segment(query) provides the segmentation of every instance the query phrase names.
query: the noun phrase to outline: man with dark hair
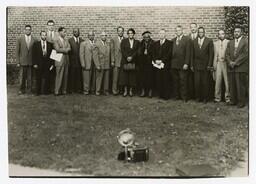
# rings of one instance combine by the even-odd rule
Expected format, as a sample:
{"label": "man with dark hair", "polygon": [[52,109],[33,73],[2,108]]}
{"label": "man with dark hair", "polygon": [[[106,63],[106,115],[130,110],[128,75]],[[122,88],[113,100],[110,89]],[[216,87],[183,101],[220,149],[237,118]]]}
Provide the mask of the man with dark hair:
{"label": "man with dark hair", "polygon": [[112,72],[112,91],[113,95],[117,95],[119,93],[118,82],[119,78],[119,74],[121,63],[122,56],[121,49],[121,42],[124,38],[123,33],[124,35],[124,29],[122,26],[118,26],[117,29],[117,36],[114,37],[111,41],[111,66],[113,67]]}
{"label": "man with dark hair", "polygon": [[192,46],[191,61],[191,70],[194,71],[195,92],[195,96],[197,101],[202,101],[205,103],[209,100],[210,96],[210,71],[212,70],[213,58],[214,51],[213,50],[213,43],[212,39],[206,37],[205,34],[205,30],[203,27],[199,27],[198,30],[198,35],[197,39],[193,40]]}
{"label": "man with dark hair", "polygon": [[69,75],[68,86],[69,90],[67,90],[71,93],[75,93],[82,92],[82,73],[80,59],[80,54],[79,56],[80,48],[80,43],[84,41],[80,36],[80,32],[79,28],[74,28],[73,31],[73,37],[70,38],[69,41],[71,48],[71,50],[69,54],[70,63],[69,68]]}
{"label": "man with dark hair", "polygon": [[223,30],[219,30],[218,33],[218,38],[219,38],[214,44],[214,56],[213,65],[215,73],[215,97],[214,102],[220,102],[221,100],[222,84],[222,80],[224,80],[225,86],[225,101],[228,103],[230,100],[230,96],[228,80],[227,71],[227,65],[226,58],[225,56],[227,47],[229,40],[228,41],[225,37],[225,31]]}
{"label": "man with dark hair", "polygon": [[48,20],[47,25],[47,38],[46,38],[48,42],[52,43],[53,45],[54,41],[56,41],[58,38],[58,34],[59,33],[55,32],[55,22],[52,20]]}
{"label": "man with dark hair", "polygon": [[67,92],[68,71],[69,62],[69,58],[68,53],[69,53],[71,49],[70,45],[68,41],[65,37],[66,37],[66,30],[64,27],[60,27],[58,30],[59,34],[59,38],[54,42],[54,49],[55,49],[57,53],[61,53],[62,55],[62,57],[60,61],[55,61],[56,72],[55,85],[55,89],[54,94],[57,96],[61,94],[64,94],[64,96]]}
{"label": "man with dark hair", "polygon": [[166,100],[170,98],[170,85],[171,87],[170,78],[170,68],[171,64],[172,46],[173,46],[172,41],[166,39],[166,31],[162,28],[159,32],[159,34],[160,40],[159,40],[154,43],[153,56],[153,64],[156,69],[156,87],[157,93],[159,97]]}
{"label": "man with dark hair", "polygon": [[227,47],[226,56],[227,61],[228,65],[228,72],[230,88],[231,99],[229,104],[232,105],[236,105],[240,108],[244,107],[246,104],[246,98],[247,84],[247,80],[249,69],[249,60],[248,43],[248,39],[244,36],[242,34],[242,29],[240,26],[236,26],[234,30],[234,39],[229,42]]}
{"label": "man with dark hair", "polygon": [[[189,67],[188,72],[187,86],[188,94],[188,98],[190,99],[194,99],[195,96],[194,91],[195,90],[194,83],[194,73],[195,72],[191,71],[191,67]],[[197,39],[198,33],[198,27],[197,23],[193,22],[190,25],[190,31],[191,31],[189,35],[188,34],[190,51],[189,53],[191,56],[192,49],[193,47],[192,46],[193,40]],[[191,65],[191,60],[190,63]]]}
{"label": "man with dark hair", "polygon": [[91,94],[95,92],[96,78],[96,70],[100,70],[100,68],[98,50],[95,44],[95,35],[94,31],[89,31],[87,39],[81,43],[80,48],[80,60],[82,69],[83,85],[83,94],[85,95],[89,95],[91,92]]}
{"label": "man with dark hair", "polygon": [[46,37],[47,35],[46,31],[41,31],[40,36],[41,39],[34,44],[33,49],[32,60],[33,58],[33,66],[36,70],[36,93],[37,95],[44,94],[49,94],[50,92],[50,73],[53,67],[53,62],[50,58],[50,55],[52,51],[52,45],[50,42],[46,41]]}
{"label": "man with dark hair", "polygon": [[19,94],[24,94],[26,91],[26,89],[28,93],[31,93],[32,91],[32,51],[33,45],[36,40],[35,39],[31,34],[32,28],[31,30],[31,25],[26,25],[25,28],[25,35],[17,39],[16,48],[16,56],[17,66],[20,67],[20,76],[21,78],[20,83],[20,87]]}
{"label": "man with dark hair", "polygon": [[189,67],[190,57],[189,59],[190,54],[189,39],[185,36],[183,34],[183,29],[181,26],[177,26],[176,29],[176,37],[172,40],[173,44],[173,48],[172,57],[171,67],[172,71],[171,71],[173,78],[173,83],[174,93],[175,99],[179,99],[181,98],[185,103],[188,99],[187,80],[188,75],[187,77]]}

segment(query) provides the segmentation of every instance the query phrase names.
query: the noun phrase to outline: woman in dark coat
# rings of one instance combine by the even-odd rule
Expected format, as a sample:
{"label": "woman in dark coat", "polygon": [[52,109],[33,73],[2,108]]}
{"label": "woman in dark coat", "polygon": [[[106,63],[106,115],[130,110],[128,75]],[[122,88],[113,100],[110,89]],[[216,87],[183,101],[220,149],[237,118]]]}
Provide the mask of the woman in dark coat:
{"label": "woman in dark coat", "polygon": [[127,30],[128,38],[122,40],[121,45],[121,49],[122,57],[120,71],[119,85],[124,87],[124,91],[123,95],[124,97],[128,95],[128,89],[129,91],[129,96],[133,96],[133,89],[135,88],[136,84],[136,76],[135,63],[137,62],[138,56],[139,41],[134,39],[135,31],[135,30],[131,28]]}
{"label": "woman in dark coat", "polygon": [[153,45],[154,41],[151,39],[150,34],[152,34],[148,31],[146,31],[142,34],[143,38],[143,39],[140,44],[139,51],[138,69],[138,73],[139,79],[138,78],[139,85],[141,89],[141,93],[140,96],[142,97],[146,96],[147,93],[149,97],[152,97],[152,91],[154,84],[154,75],[152,62],[153,56]]}

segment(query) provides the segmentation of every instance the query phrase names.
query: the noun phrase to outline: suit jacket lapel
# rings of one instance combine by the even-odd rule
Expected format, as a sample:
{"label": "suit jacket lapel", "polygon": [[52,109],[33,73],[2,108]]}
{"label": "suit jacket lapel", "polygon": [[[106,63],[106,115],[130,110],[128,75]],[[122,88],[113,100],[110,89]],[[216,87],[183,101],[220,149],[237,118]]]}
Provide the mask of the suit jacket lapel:
{"label": "suit jacket lapel", "polygon": [[238,45],[236,53],[237,52],[238,53],[242,47],[244,41],[244,37],[242,37]]}
{"label": "suit jacket lapel", "polygon": [[205,36],[203,43],[201,47],[201,51],[202,50],[206,47],[208,40]]}

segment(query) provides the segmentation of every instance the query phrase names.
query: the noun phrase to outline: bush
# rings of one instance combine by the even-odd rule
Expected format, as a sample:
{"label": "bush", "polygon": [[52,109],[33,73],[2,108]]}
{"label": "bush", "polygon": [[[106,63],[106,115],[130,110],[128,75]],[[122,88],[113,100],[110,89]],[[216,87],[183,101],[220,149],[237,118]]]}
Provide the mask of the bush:
{"label": "bush", "polygon": [[245,7],[241,6],[233,7],[229,6],[231,7],[224,7],[225,13],[225,28],[227,36],[227,38],[232,39],[233,39],[233,35],[234,27],[236,26],[240,26],[242,27],[244,31],[244,35],[248,36],[249,32],[249,7]]}
{"label": "bush", "polygon": [[7,84],[9,85],[18,84],[19,80],[19,68],[15,66],[17,65],[15,64],[7,64]]}

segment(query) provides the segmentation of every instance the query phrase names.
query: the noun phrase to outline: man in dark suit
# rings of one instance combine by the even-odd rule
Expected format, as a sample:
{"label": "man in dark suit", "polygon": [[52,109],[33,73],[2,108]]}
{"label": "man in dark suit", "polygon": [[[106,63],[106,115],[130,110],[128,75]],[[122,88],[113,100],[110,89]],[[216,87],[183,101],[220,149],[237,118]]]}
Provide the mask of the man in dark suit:
{"label": "man in dark suit", "polygon": [[33,49],[32,60],[33,58],[33,66],[36,70],[36,93],[37,95],[44,94],[49,94],[50,92],[50,72],[52,71],[53,67],[53,60],[50,59],[50,55],[52,50],[52,45],[50,42],[46,41],[46,37],[47,35],[46,31],[41,31],[40,35],[41,39],[34,44]]}
{"label": "man in dark suit", "polygon": [[73,37],[69,39],[69,43],[71,47],[71,50],[69,54],[70,61],[69,68],[68,90],[68,91],[72,93],[77,93],[82,92],[82,72],[80,60],[80,54],[79,56],[80,49],[80,45],[82,41],[84,41],[80,36],[80,32],[78,28],[74,28],[76,29],[73,29]]}
{"label": "man in dark suit", "polygon": [[246,96],[247,86],[247,81],[249,66],[249,62],[248,43],[248,39],[244,36],[242,36],[242,28],[240,27],[236,27],[234,31],[234,38],[236,39],[231,40],[228,44],[226,52],[226,57],[228,64],[228,75],[230,87],[231,100],[229,104],[232,105],[236,105],[236,103],[240,109],[246,105]]}
{"label": "man in dark suit", "polygon": [[189,66],[190,57],[189,59],[190,53],[189,41],[188,37],[184,36],[183,33],[183,29],[181,26],[177,26],[176,29],[176,37],[172,40],[173,42],[173,47],[172,58],[171,67],[172,71],[171,71],[173,78],[173,84],[175,99],[180,99],[180,98],[185,102],[186,102],[188,98],[187,83],[187,77]]}
{"label": "man in dark suit", "polygon": [[195,96],[197,101],[202,101],[205,103],[209,100],[210,90],[209,92],[210,86],[210,76],[212,68],[213,62],[213,55],[214,51],[213,50],[213,43],[212,39],[206,37],[205,34],[205,30],[203,27],[199,27],[198,30],[198,38],[193,41],[191,57],[191,70],[194,71],[195,91]]}
{"label": "man in dark suit", "polygon": [[24,94],[26,91],[27,89],[28,93],[31,93],[32,91],[32,48],[35,41],[34,37],[31,34],[31,30],[32,30],[30,25],[26,25],[25,28],[25,35],[24,35],[19,38],[18,39],[16,45],[16,55],[17,67],[20,67],[20,77],[21,77],[19,94]]}
{"label": "man in dark suit", "polygon": [[166,100],[169,99],[170,95],[170,85],[171,87],[170,80],[170,67],[171,63],[172,45],[172,41],[166,39],[166,34],[165,30],[161,29],[159,33],[160,40],[159,40],[154,43],[153,56],[153,66],[155,67],[156,73],[156,89],[159,97]]}
{"label": "man in dark suit", "polygon": [[[187,87],[188,91],[188,98],[190,99],[194,99],[195,96],[194,91],[195,91],[194,84],[194,72],[190,70],[192,69],[189,66],[188,73]],[[190,25],[190,29],[191,33],[188,35],[190,47],[190,54],[191,54],[193,46],[193,40],[197,39],[198,33],[198,27],[196,23],[191,23]],[[191,64],[191,61],[190,62]]]}

